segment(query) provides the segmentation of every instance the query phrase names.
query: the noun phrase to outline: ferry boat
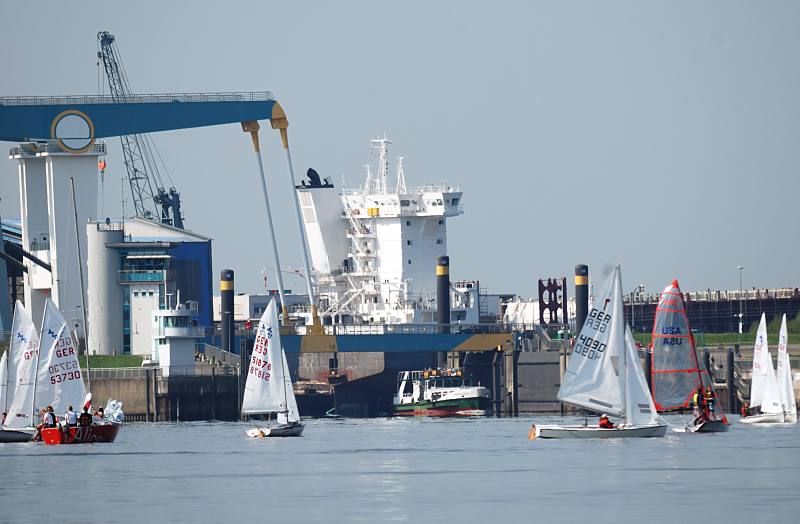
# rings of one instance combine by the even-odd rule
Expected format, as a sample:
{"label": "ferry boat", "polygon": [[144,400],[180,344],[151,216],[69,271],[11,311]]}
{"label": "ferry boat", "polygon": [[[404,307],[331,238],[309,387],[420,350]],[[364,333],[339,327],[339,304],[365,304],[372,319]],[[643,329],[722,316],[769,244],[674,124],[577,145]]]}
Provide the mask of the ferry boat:
{"label": "ferry boat", "polygon": [[402,371],[398,374],[397,392],[393,400],[395,416],[435,416],[439,417],[462,416],[485,416],[490,410],[490,396],[488,388],[478,385],[474,385],[472,379],[463,375],[462,369],[434,369],[417,371]]}

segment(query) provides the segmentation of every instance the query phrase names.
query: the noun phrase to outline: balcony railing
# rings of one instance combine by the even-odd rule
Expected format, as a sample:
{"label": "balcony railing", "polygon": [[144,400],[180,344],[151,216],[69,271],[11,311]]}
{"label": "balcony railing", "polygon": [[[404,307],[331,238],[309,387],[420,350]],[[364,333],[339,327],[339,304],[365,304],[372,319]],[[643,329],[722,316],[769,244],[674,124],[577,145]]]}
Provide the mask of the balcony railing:
{"label": "balcony railing", "polygon": [[166,279],[166,270],[122,270],[118,272],[118,281],[121,283],[156,282],[164,282]]}

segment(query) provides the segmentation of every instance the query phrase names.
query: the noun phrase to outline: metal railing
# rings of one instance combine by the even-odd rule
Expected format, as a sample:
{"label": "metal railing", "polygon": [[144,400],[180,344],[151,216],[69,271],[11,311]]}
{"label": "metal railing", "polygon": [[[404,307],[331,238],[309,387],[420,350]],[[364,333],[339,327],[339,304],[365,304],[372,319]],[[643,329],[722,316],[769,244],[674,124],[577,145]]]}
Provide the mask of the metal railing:
{"label": "metal railing", "polygon": [[[145,379],[148,375],[160,378],[164,376],[162,368],[158,367],[129,367],[127,368],[93,368],[88,374],[92,380],[109,379],[113,380],[128,379]],[[189,366],[171,366],[167,369],[169,377],[182,376],[236,376],[238,373],[238,367],[228,366],[219,366],[203,364]],[[84,369],[84,373],[88,372]]]}
{"label": "metal railing", "polygon": [[246,102],[275,101],[274,95],[268,91],[260,91],[258,92],[227,92],[205,93],[174,93],[152,94],[133,94],[122,97],[116,97],[109,95],[76,95],[54,96],[22,96],[0,97],[0,106],[76,105],[87,104],[149,103],[159,103],[182,102],[186,103],[203,102]]}
{"label": "metal railing", "polygon": [[[71,154],[66,152],[60,147],[56,141],[50,141],[46,142],[31,142],[12,147],[9,151],[9,156],[13,157],[27,155],[33,156],[39,153],[56,153]],[[106,153],[106,147],[104,142],[100,141],[96,141],[88,148],[87,152],[102,155]]]}
{"label": "metal railing", "polygon": [[[441,334],[440,330],[442,326],[438,324],[376,324],[354,325],[338,325],[323,325],[325,334],[330,335],[378,335]],[[517,330],[518,326],[510,324],[450,324],[447,333],[452,334],[489,334],[510,333]],[[308,326],[296,326],[296,332],[301,335],[305,334]]]}

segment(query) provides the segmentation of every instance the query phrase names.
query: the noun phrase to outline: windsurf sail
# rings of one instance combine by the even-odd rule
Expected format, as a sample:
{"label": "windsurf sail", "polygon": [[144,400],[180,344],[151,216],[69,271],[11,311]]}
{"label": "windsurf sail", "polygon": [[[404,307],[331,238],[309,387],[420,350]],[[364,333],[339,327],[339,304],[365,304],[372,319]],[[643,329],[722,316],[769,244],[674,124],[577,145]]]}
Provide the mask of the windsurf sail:
{"label": "windsurf sail", "polygon": [[688,408],[694,393],[699,387],[706,387],[711,385],[708,373],[700,362],[686,312],[685,303],[677,279],[662,291],[656,310],[652,335],[651,375],[652,393],[656,408],[660,411],[665,411]]}

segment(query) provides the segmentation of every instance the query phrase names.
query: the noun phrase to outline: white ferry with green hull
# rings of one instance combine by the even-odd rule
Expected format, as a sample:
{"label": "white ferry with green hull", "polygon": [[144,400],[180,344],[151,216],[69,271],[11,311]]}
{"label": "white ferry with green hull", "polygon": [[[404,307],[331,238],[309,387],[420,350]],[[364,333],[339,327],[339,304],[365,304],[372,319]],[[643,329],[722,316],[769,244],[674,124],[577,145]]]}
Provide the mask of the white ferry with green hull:
{"label": "white ferry with green hull", "polygon": [[400,416],[434,416],[439,417],[484,416],[490,411],[491,404],[489,390],[479,385],[474,385],[472,378],[463,376],[462,369],[441,369],[437,370],[403,371],[398,374],[397,393],[394,398],[394,414]]}

